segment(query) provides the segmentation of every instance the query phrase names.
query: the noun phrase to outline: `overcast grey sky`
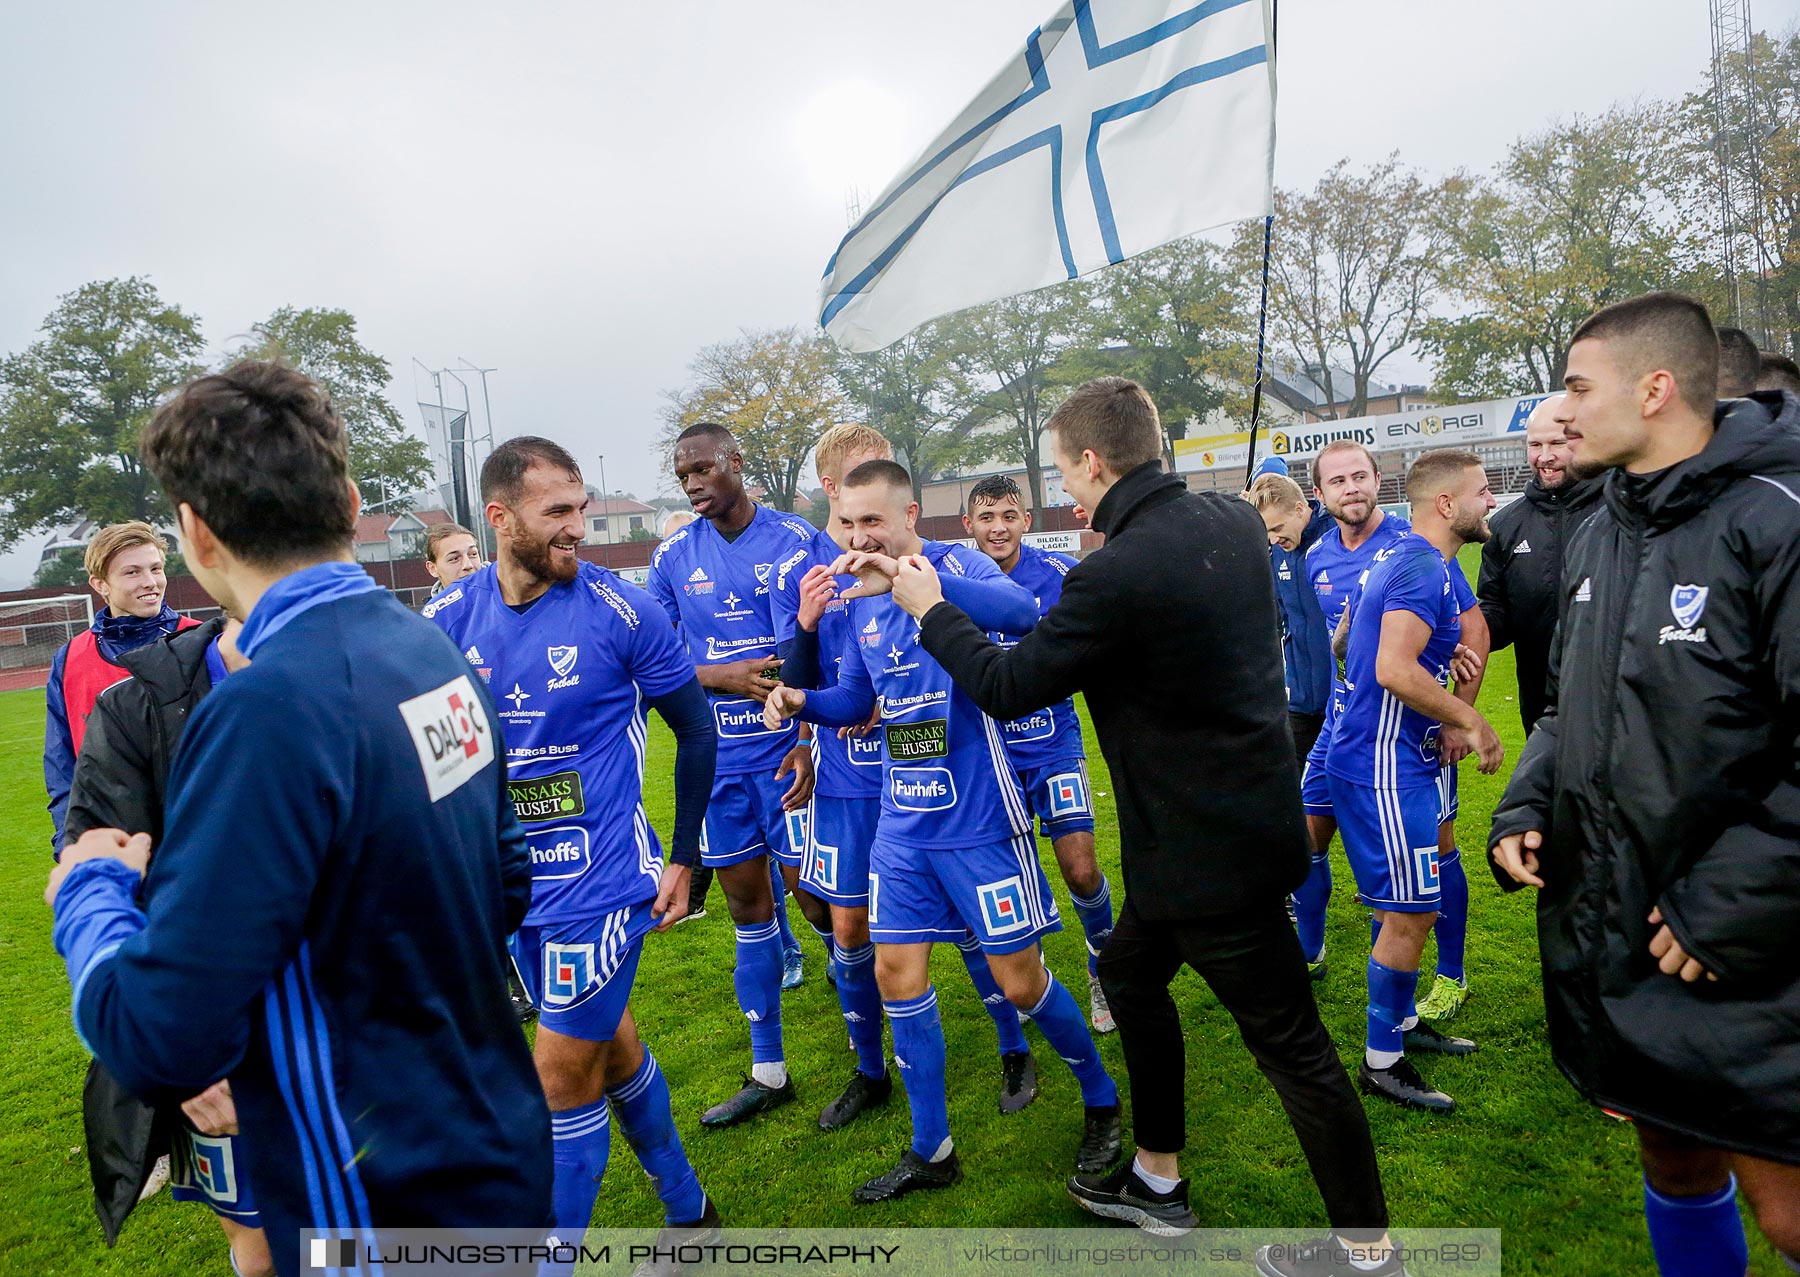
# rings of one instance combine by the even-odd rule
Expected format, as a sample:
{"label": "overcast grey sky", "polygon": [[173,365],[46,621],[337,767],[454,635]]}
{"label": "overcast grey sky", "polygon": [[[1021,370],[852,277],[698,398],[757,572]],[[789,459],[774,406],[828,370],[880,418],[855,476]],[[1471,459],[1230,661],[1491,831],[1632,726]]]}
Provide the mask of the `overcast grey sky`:
{"label": "overcast grey sky", "polygon": [[[283,7],[122,2],[12,5],[0,58],[0,351],[21,348],[60,295],[89,280],[140,273],[201,319],[214,352],[279,305],[345,307],[398,374],[393,392],[416,429],[411,358],[442,368],[461,356],[500,370],[490,381],[500,433],[544,433],[567,443],[587,464],[604,451],[609,485],[650,493],[658,480],[649,446],[662,390],[679,384],[695,349],[750,327],[812,322],[817,277],[845,226],[846,188],[878,189],[1011,56],[1056,0],[766,0],[762,3],[524,4],[325,2]],[[1278,182],[1305,186],[1338,157],[1369,161],[1391,152],[1434,172],[1491,165],[1513,138],[1562,115],[1694,87],[1708,64],[1705,0],[1519,0],[1505,5],[1443,0],[1286,0],[1280,7]],[[1800,17],[1800,0],[1758,0],[1757,25],[1782,31]],[[0,562],[0,583],[19,576],[14,555]]]}

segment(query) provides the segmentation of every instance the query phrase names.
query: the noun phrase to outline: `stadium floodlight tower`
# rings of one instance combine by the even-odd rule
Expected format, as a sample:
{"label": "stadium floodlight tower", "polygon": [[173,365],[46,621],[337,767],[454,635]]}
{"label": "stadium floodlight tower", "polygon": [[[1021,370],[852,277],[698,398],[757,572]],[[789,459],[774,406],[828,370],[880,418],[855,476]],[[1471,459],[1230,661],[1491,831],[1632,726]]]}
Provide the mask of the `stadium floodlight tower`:
{"label": "stadium floodlight tower", "polygon": [[[480,465],[493,447],[493,428],[487,375],[498,369],[481,367],[460,356],[456,367],[433,369],[413,358],[417,402],[423,417],[433,474],[433,486],[442,505],[455,521],[474,531],[485,558],[491,561],[494,551],[492,533],[481,513],[478,480]],[[479,403],[472,394],[470,382],[478,376],[480,383]]]}
{"label": "stadium floodlight tower", "polygon": [[[1712,61],[1713,147],[1717,165],[1718,220],[1731,323],[1746,329],[1762,344],[1767,344],[1767,278],[1771,265],[1768,242],[1764,234],[1766,203],[1761,157],[1762,140],[1754,74],[1754,37],[1749,0],[1709,0]],[[1752,309],[1746,306],[1746,282],[1752,285]]]}

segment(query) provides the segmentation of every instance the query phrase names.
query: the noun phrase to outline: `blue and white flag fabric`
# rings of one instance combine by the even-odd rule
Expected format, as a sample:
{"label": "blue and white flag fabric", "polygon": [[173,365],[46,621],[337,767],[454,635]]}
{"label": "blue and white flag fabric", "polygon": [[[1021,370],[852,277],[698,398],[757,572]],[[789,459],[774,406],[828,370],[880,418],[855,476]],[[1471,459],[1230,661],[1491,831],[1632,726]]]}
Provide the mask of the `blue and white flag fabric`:
{"label": "blue and white flag fabric", "polygon": [[884,192],[841,242],[823,274],[820,323],[840,346],[855,353],[879,350],[931,318],[1084,275],[1158,246],[1233,221],[1265,216],[1271,211],[1275,92],[1270,0],[1070,0],[1028,38],[1024,48]]}

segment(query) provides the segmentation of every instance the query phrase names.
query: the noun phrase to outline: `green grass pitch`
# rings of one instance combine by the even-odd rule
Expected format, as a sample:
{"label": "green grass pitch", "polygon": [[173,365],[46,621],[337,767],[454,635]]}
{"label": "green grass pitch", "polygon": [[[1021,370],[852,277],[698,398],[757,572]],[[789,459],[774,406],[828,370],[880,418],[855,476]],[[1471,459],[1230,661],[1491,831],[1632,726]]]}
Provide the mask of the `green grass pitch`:
{"label": "green grass pitch", "polygon": [[[787,1044],[800,1102],[742,1128],[703,1132],[698,1113],[734,1089],[748,1061],[748,1032],[731,994],[732,930],[716,888],[710,917],[648,939],[633,1001],[641,1031],[669,1077],[680,1131],[702,1179],[732,1225],[1088,1226],[1092,1221],[1065,1198],[1082,1112],[1073,1078],[1029,1028],[1040,1061],[1042,1096],[1023,1114],[1002,1118],[996,1108],[998,1069],[992,1028],[953,951],[941,948],[934,963],[951,1063],[950,1121],[968,1176],[959,1188],[869,1209],[851,1205],[852,1186],[889,1166],[909,1138],[903,1098],[833,1135],[816,1130],[816,1114],[848,1078],[852,1063],[818,943],[795,908],[792,918],[807,948],[807,982],[784,1002]],[[1586,1106],[1553,1068],[1546,1045],[1530,897],[1501,894],[1482,863],[1486,823],[1522,741],[1510,651],[1494,658],[1480,703],[1507,742],[1508,765],[1493,779],[1462,767],[1460,830],[1472,892],[1468,966],[1474,995],[1455,1027],[1481,1044],[1469,1060],[1424,1060],[1424,1072],[1458,1099],[1458,1113],[1439,1118],[1366,1101],[1395,1225],[1502,1228],[1509,1274],[1650,1272],[1632,1130]],[[69,984],[50,944],[50,915],[40,898],[49,864],[40,764],[44,709],[40,691],[0,694],[0,1184],[0,1274],[228,1274],[221,1236],[208,1211],[159,1196],[137,1210],[115,1251],[107,1252],[91,1209],[78,1106],[85,1056],[69,1025]],[[1185,971],[1175,986],[1188,1038],[1189,1145],[1182,1162],[1205,1227],[1323,1226],[1323,1209],[1277,1100],[1203,983]],[[1344,1060],[1353,1068],[1363,1040],[1367,915],[1354,905],[1342,853],[1334,852],[1337,882],[1328,923],[1329,976],[1317,996]],[[649,1228],[660,1223],[659,1203],[623,1140],[617,1140],[595,1217],[598,1224]],[[1078,997],[1084,988],[1083,945],[1047,843],[1039,846],[1069,926],[1047,943],[1049,962]],[[1117,830],[1109,781],[1089,733],[1102,859],[1119,897]],[[648,806],[658,830],[669,829],[671,738],[653,719]],[[1778,1260],[1752,1229],[1753,1272],[1778,1272]],[[1123,1086],[1123,1058],[1115,1035],[1102,1040],[1103,1055]]]}

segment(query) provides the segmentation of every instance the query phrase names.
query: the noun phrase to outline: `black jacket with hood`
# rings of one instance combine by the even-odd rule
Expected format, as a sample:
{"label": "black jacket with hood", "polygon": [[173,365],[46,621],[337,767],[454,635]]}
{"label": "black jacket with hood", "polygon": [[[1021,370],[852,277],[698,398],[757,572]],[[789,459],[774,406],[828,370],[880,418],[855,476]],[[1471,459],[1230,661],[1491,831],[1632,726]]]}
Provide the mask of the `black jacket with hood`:
{"label": "black jacket with hood", "polygon": [[[1531,736],[1494,819],[1490,842],[1530,829],[1542,831],[1538,923],[1550,1041],[1558,1067],[1594,1102],[1734,1151],[1800,1164],[1800,399],[1766,394],[1720,405],[1716,434],[1700,454],[1652,476],[1609,475],[1603,509],[1583,525],[1568,550],[1563,623],[1552,659],[1552,706]],[[1649,952],[1657,908],[1686,952],[1719,978],[1691,983],[1662,973]]]}
{"label": "black jacket with hood", "polygon": [[1523,495],[1491,518],[1492,537],[1482,548],[1477,596],[1491,633],[1491,651],[1514,646],[1521,713],[1527,733],[1545,710],[1550,651],[1556,626],[1560,619],[1562,571],[1566,547],[1576,530],[1600,505],[1604,484],[1601,479],[1569,480],[1555,489],[1544,489],[1534,477]]}
{"label": "black jacket with hood", "polygon": [[[161,844],[165,793],[171,761],[192,708],[212,689],[205,653],[225,626],[221,619],[159,640],[122,656],[121,663],[132,676],[106,690],[96,702],[75,768],[64,828],[69,841],[95,827],[151,833],[154,847]],[[84,1129],[96,1213],[112,1246],[156,1159],[168,1151],[170,1125],[181,1120],[178,1110],[160,1111],[131,1095],[96,1060],[90,1062],[83,1098]]]}

